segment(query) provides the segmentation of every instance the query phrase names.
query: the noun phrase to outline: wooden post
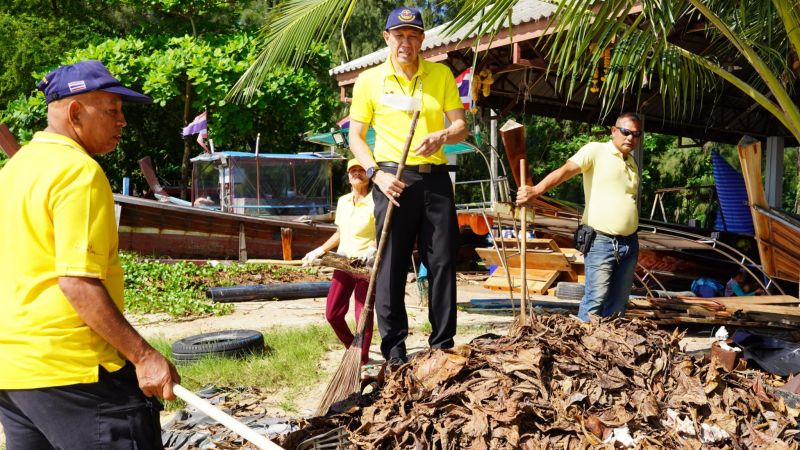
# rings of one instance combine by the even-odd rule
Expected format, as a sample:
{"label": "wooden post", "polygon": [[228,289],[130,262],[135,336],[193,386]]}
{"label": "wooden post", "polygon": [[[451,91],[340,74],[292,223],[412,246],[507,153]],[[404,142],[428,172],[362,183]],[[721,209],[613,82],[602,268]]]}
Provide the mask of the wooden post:
{"label": "wooden post", "polygon": [[292,229],[284,226],[281,230],[281,239],[283,259],[289,261],[287,260],[292,260],[292,248],[291,250],[292,242]]}
{"label": "wooden post", "polygon": [[[521,323],[527,326],[527,295],[528,293],[526,264],[527,238],[527,207],[521,207],[520,254],[521,295],[520,312]],[[520,187],[526,185],[526,179],[527,169],[526,158],[519,159],[519,165]]]}
{"label": "wooden post", "polygon": [[20,148],[20,146],[16,139],[5,124],[0,124],[0,148],[7,154],[9,158],[13,156]]}
{"label": "wooden post", "polygon": [[246,238],[245,231],[243,222],[240,222],[239,227],[239,262],[247,262]]}

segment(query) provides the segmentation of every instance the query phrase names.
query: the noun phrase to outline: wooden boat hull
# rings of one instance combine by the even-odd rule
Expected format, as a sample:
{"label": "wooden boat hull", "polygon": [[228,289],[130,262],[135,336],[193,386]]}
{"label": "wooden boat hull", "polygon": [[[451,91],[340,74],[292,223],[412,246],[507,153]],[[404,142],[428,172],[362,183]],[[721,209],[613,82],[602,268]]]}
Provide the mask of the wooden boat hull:
{"label": "wooden boat hull", "polygon": [[286,259],[299,258],[309,251],[321,245],[336,231],[336,226],[331,224],[310,224],[273,218],[263,218],[233,214],[120,195],[115,195],[117,210],[120,250],[133,251],[142,255],[182,259],[212,259],[235,260],[258,259],[284,259],[281,235],[291,233],[291,256]]}
{"label": "wooden boat hull", "polygon": [[773,277],[797,283],[800,278],[800,225],[800,220],[779,210],[771,208],[767,202],[762,181],[761,165],[762,153],[761,143],[745,136],[739,144],[738,151],[754,221],[754,225],[758,247],[764,272]]}

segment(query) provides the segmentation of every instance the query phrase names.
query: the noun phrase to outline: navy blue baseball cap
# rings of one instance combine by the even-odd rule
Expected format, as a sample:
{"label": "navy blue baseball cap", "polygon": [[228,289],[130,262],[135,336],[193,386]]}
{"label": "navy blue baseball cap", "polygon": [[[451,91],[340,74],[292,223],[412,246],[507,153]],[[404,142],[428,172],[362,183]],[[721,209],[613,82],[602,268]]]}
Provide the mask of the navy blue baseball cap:
{"label": "navy blue baseball cap", "polygon": [[61,66],[48,73],[42,80],[37,83],[37,88],[43,92],[48,104],[55,100],[99,90],[112,93],[119,94],[124,102],[141,103],[151,103],[152,99],[148,96],[141,94],[123,86],[120,81],[111,75],[102,62],[95,60],[88,60],[73,64]]}
{"label": "navy blue baseball cap", "polygon": [[424,26],[421,12],[418,9],[409,7],[399,7],[392,11],[388,16],[385,29],[387,31],[397,28],[404,27],[413,27],[424,31]]}

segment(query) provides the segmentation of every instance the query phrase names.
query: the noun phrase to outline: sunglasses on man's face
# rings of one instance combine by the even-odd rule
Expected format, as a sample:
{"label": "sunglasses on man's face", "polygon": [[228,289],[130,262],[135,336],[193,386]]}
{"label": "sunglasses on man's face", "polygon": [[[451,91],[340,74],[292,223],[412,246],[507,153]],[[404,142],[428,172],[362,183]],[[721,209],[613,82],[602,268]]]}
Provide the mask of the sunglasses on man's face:
{"label": "sunglasses on man's face", "polygon": [[640,131],[635,131],[629,130],[625,128],[620,127],[616,127],[619,132],[625,137],[633,136],[635,138],[640,138],[642,134],[642,132]]}

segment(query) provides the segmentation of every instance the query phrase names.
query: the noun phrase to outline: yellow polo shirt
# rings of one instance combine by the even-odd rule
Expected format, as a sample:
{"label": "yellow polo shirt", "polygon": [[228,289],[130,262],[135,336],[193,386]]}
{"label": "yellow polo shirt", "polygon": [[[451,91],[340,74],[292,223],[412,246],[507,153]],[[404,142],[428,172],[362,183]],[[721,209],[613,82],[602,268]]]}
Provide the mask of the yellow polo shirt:
{"label": "yellow polo shirt", "polygon": [[40,131],[0,171],[0,209],[5,217],[0,223],[0,352],[3,358],[0,373],[0,389],[27,389],[96,382],[100,365],[113,372],[122,367],[125,361],[118,352],[83,322],[57,285],[60,276],[76,276],[100,279],[119,309],[123,310],[123,272],[118,259],[118,244],[112,192],[107,179],[97,162],[76,142],[64,136]]}
{"label": "yellow polo shirt", "polygon": [[581,169],[585,196],[585,206],[582,222],[606,234],[627,236],[636,232],[638,225],[637,191],[639,182],[638,169],[633,157],[629,154],[626,159],[612,142],[591,142],[582,147],[570,160],[577,164]]}
{"label": "yellow polo shirt", "polygon": [[[399,162],[411,123],[411,114],[382,104],[381,97],[386,94],[412,95],[421,100],[421,111],[410,149],[414,150],[429,133],[445,129],[445,112],[463,108],[453,74],[447,66],[427,61],[421,57],[417,73],[409,80],[402,74],[395,71],[390,56],[384,63],[361,73],[354,86],[352,102],[349,115],[350,119],[372,125],[376,133],[376,139],[373,151],[376,162]],[[407,165],[434,164],[448,164],[442,147],[437,152],[426,158],[416,156],[411,150],[407,160]]]}
{"label": "yellow polo shirt", "polygon": [[335,223],[339,227],[340,239],[337,252],[350,257],[358,257],[371,245],[375,245],[376,236],[373,199],[370,192],[356,203],[353,203],[353,192],[339,198],[337,205]]}

